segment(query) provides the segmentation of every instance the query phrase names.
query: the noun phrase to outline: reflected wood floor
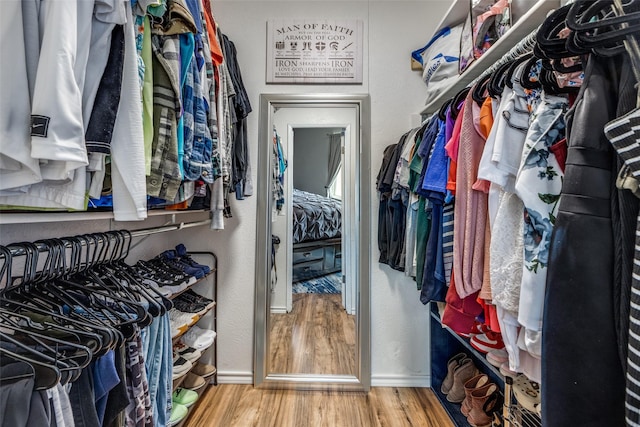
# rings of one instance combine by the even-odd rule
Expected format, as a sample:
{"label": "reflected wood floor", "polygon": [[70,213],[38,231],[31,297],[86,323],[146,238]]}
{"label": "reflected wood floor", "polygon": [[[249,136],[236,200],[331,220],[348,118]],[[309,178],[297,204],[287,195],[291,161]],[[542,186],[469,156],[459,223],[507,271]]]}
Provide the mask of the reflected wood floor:
{"label": "reflected wood floor", "polygon": [[292,312],[285,314],[271,314],[270,355],[270,373],[290,373],[355,375],[355,316],[347,314],[342,307],[340,294],[302,294],[293,294]]}
{"label": "reflected wood floor", "polygon": [[370,393],[278,390],[257,389],[250,385],[239,385],[226,384],[210,387],[203,394],[184,427],[388,427],[454,427],[435,395],[429,388],[372,388]]}

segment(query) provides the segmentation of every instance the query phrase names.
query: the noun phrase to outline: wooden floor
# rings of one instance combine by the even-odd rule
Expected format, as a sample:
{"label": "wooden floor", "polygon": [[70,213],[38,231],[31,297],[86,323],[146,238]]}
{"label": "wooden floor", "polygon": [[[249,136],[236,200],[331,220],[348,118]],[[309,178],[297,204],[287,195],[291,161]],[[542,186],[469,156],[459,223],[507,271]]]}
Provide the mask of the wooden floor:
{"label": "wooden floor", "polygon": [[347,314],[342,307],[340,294],[305,294],[293,294],[292,312],[285,314],[271,314],[270,357],[270,373],[338,374],[355,375],[355,316]]}
{"label": "wooden floor", "polygon": [[372,388],[370,393],[276,390],[256,389],[250,385],[226,385],[210,386],[201,397],[184,427],[388,427],[452,427],[453,425],[432,391],[424,388]]}

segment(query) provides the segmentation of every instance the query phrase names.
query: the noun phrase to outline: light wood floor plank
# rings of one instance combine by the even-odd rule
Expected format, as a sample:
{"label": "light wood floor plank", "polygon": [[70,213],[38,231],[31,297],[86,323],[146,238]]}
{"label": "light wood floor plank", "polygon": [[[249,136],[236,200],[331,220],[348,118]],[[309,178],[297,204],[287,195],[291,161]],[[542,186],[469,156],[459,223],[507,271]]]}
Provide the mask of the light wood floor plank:
{"label": "light wood floor plank", "polygon": [[204,393],[184,427],[395,427],[453,427],[446,413],[431,390],[423,388],[372,388],[370,393],[255,389],[252,385],[227,385],[212,386]]}
{"label": "light wood floor plank", "polygon": [[347,314],[342,307],[340,294],[293,294],[292,312],[285,314],[271,314],[270,355],[271,373],[290,373],[351,375],[355,374],[355,316]]}

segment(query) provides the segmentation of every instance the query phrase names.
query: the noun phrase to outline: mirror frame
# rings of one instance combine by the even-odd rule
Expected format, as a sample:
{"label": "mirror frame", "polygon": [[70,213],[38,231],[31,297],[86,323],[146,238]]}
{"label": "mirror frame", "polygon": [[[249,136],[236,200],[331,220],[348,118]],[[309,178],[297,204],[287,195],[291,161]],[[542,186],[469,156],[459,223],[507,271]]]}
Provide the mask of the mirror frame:
{"label": "mirror frame", "polygon": [[[369,391],[371,384],[370,287],[371,228],[370,159],[370,101],[368,95],[352,94],[260,94],[258,145],[257,214],[256,236],[254,338],[254,387],[359,391]],[[274,109],[281,108],[331,107],[329,106],[354,106],[357,110],[357,126],[354,130],[358,136],[358,171],[356,191],[358,195],[355,207],[358,226],[353,235],[357,243],[356,252],[353,256],[358,290],[356,297],[356,333],[355,375],[269,374],[269,357],[270,303],[269,292],[271,280],[271,221],[270,216],[272,205],[271,190],[272,175],[271,166]]]}

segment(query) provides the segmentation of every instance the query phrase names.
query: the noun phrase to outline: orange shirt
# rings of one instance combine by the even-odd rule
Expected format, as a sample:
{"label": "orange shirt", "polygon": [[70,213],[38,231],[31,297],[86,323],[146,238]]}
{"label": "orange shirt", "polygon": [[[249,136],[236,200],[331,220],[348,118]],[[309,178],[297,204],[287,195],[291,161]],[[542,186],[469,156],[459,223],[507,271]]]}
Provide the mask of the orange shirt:
{"label": "orange shirt", "polygon": [[210,48],[212,57],[212,61],[214,65],[219,66],[223,61],[223,53],[217,38],[217,30],[216,26],[215,21],[211,12],[210,0],[203,0],[203,3],[205,11],[205,18],[209,41]]}
{"label": "orange shirt", "polygon": [[462,124],[462,117],[466,106],[463,104],[457,117],[453,129],[451,138],[444,147],[451,159],[448,174],[448,180],[446,188],[448,190],[455,196],[456,184],[457,162],[461,128]]}

